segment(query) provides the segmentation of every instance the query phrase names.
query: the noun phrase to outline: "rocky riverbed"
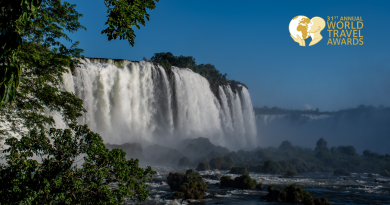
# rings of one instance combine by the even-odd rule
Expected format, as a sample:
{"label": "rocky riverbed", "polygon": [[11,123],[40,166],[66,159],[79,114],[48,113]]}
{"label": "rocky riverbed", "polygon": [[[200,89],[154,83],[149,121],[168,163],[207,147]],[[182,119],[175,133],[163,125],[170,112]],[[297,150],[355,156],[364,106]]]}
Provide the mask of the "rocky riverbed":
{"label": "rocky riverbed", "polygon": [[242,190],[231,188],[220,188],[220,177],[227,175],[234,179],[240,175],[226,173],[229,171],[218,170],[202,171],[198,172],[202,175],[208,186],[204,199],[200,200],[191,200],[185,201],[180,199],[172,200],[173,193],[170,189],[166,180],[169,172],[181,172],[185,173],[186,168],[156,167],[152,168],[157,171],[152,183],[149,183],[150,197],[146,202],[139,203],[129,202],[125,204],[187,204],[191,203],[200,204],[257,204],[287,204],[285,203],[269,202],[264,198],[268,193],[267,186],[271,184],[277,189],[281,188],[294,183],[299,186],[303,185],[305,190],[309,191],[313,197],[326,197],[331,204],[377,204],[379,205],[390,204],[390,179],[376,175],[372,178],[367,176],[367,173],[354,173],[349,177],[336,177],[331,173],[310,173],[300,174],[292,178],[281,178],[280,175],[274,175],[255,173],[249,173],[252,179],[265,185],[262,190],[255,189],[253,190]]}

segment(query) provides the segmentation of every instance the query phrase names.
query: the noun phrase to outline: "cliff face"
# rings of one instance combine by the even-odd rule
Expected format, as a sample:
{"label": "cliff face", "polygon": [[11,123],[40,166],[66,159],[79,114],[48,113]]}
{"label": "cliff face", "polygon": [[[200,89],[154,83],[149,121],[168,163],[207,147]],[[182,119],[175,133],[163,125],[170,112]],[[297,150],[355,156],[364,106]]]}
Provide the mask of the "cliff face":
{"label": "cliff face", "polygon": [[79,121],[88,124],[90,128],[104,137],[106,143],[114,143],[139,142],[153,144],[157,143],[168,144],[178,140],[201,137],[209,138],[212,143],[234,149],[246,148],[252,146],[256,146],[256,128],[253,109],[248,90],[242,86],[238,85],[239,89],[235,93],[230,85],[219,85],[213,89],[207,79],[189,69],[184,69],[173,66],[168,69],[147,61],[134,62],[125,60],[101,59],[87,59],[81,59],[82,63],[78,65],[72,73],[64,76],[64,89],[73,92],[84,101],[84,106],[88,112]]}

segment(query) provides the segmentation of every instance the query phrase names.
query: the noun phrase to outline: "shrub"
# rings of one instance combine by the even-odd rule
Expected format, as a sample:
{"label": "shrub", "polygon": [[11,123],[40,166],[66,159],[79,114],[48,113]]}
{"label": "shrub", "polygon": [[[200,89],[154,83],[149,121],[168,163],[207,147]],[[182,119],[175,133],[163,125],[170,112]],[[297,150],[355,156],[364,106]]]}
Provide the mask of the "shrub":
{"label": "shrub", "polygon": [[261,189],[265,188],[264,187],[263,183],[258,183],[256,186],[256,188],[261,190]]}
{"label": "shrub", "polygon": [[180,173],[169,173],[167,180],[171,190],[175,191],[174,196],[173,194],[173,199],[183,198],[186,199],[202,199],[207,189],[207,185],[203,180],[201,176],[192,169],[186,170],[186,174]]}
{"label": "shrub", "polygon": [[367,177],[372,178],[376,177],[371,173],[370,172],[367,176]]}
{"label": "shrub", "polygon": [[334,170],[334,175],[337,176],[351,176],[351,173],[346,170],[347,169],[341,168],[343,169],[338,169]]}
{"label": "shrub", "polygon": [[[148,193],[146,181],[150,181],[155,172],[149,167],[145,169],[138,167],[138,159],[125,160],[126,153],[119,149],[108,150],[103,143],[101,136],[90,131],[86,125],[82,126],[77,125],[70,130],[50,129],[50,140],[45,132],[37,133],[34,129],[29,136],[23,137],[19,140],[15,138],[10,138],[5,141],[9,148],[5,150],[7,163],[0,166],[0,204],[122,204],[126,199],[146,200]],[[75,166],[76,160],[83,156],[84,162],[81,167]],[[30,158],[34,154],[41,157],[41,162]],[[112,183],[119,185],[111,189],[107,186]]]}
{"label": "shrub", "polygon": [[246,167],[232,167],[230,172],[229,173],[235,174],[246,175],[244,174],[249,174]]}
{"label": "shrub", "polygon": [[297,171],[295,169],[291,169],[287,171],[285,175],[287,177],[295,177],[293,176],[297,175]]}
{"label": "shrub", "polygon": [[298,187],[294,184],[292,184],[282,189],[276,190],[273,189],[273,187],[268,186],[268,192],[269,192],[266,197],[268,201],[284,202],[297,203],[302,203],[306,205],[331,205],[327,202],[326,198],[317,199],[319,198],[313,198],[308,191],[302,189],[302,188]]}
{"label": "shrub", "polygon": [[222,169],[223,164],[225,164],[225,160],[221,157],[216,157],[218,158],[214,158],[210,160],[209,164],[211,169]]}
{"label": "shrub", "polygon": [[210,165],[207,163],[201,162],[203,163],[200,163],[196,169],[197,171],[201,171],[210,170]]}
{"label": "shrub", "polygon": [[232,187],[242,189],[255,189],[257,184],[256,180],[251,179],[249,175],[245,174],[246,175],[241,175],[240,177],[236,177],[233,181],[230,176],[225,176],[221,177],[221,179],[220,183],[221,187]]}

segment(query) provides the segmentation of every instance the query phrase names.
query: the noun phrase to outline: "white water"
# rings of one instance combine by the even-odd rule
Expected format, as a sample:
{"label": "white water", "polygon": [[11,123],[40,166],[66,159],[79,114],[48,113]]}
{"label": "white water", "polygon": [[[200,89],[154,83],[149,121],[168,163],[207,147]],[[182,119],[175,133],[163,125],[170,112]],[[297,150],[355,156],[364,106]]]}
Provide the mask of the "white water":
{"label": "white water", "polygon": [[163,68],[155,66],[151,63],[142,61],[138,63],[126,61],[122,67],[118,68],[114,64],[104,63],[91,63],[95,60],[86,59],[72,74],[63,75],[64,89],[74,93],[84,101],[84,108],[88,111],[79,121],[83,124],[87,123],[92,130],[101,134],[106,143],[122,143],[131,142],[172,144],[186,138],[207,137],[214,144],[228,147],[229,149],[236,150],[242,148],[252,148],[257,145],[256,138],[256,127],[253,109],[248,90],[243,86],[240,92],[234,93],[229,86],[219,87],[220,102],[210,89],[209,83],[206,79],[190,70],[173,67],[173,76],[169,78]]}

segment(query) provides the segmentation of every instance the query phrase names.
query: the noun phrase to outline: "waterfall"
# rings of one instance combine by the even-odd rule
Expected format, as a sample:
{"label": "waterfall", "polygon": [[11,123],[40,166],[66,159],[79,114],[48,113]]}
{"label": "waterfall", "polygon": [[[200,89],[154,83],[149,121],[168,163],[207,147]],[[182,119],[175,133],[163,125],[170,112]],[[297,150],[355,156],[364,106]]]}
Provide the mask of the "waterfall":
{"label": "waterfall", "polygon": [[205,78],[189,69],[172,67],[172,73],[168,75],[164,68],[145,61],[137,62],[96,59],[83,59],[81,64],[71,73],[63,75],[63,89],[74,93],[84,101],[84,108],[88,111],[78,120],[82,124],[87,124],[92,130],[101,134],[105,142],[117,144],[131,142],[170,144],[187,138],[206,137],[214,144],[224,146],[234,150],[257,146],[256,137],[257,132],[252,104],[248,90],[241,85],[239,91],[233,92],[229,85],[219,87],[217,96],[211,91],[209,83]]}

